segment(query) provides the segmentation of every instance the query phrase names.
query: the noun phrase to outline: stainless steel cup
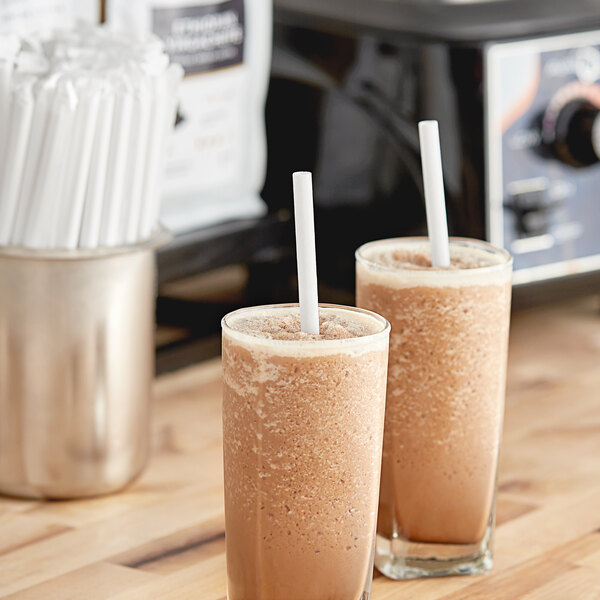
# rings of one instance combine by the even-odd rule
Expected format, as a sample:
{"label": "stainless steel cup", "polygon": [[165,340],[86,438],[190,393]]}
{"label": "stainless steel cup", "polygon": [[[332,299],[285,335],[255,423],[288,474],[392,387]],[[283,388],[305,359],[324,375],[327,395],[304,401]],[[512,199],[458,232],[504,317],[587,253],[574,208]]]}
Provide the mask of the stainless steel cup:
{"label": "stainless steel cup", "polygon": [[155,248],[168,240],[168,234],[163,232],[147,243],[112,249],[66,251],[34,251],[12,248],[0,249],[0,493],[36,498],[70,498],[98,495],[118,490],[133,480],[145,466],[149,451],[149,420],[154,361]]}

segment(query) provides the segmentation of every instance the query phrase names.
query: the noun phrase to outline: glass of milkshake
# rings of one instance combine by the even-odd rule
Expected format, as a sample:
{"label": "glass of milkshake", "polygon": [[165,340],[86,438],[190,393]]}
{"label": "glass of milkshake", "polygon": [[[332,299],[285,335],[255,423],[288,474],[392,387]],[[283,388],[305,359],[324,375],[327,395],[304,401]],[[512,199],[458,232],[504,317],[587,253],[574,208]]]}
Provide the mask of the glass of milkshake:
{"label": "glass of milkshake", "polygon": [[319,305],[320,335],[301,333],[298,305],[275,305],[240,309],[223,318],[223,417],[226,541],[229,600],[355,600],[368,598],[371,583],[382,448],[389,333],[387,320],[366,310],[330,305]]}
{"label": "glass of milkshake", "polygon": [[491,538],[493,532],[497,466],[503,416],[511,290],[512,259],[507,252],[480,241],[457,238],[450,238],[450,268],[432,268],[428,238],[398,238],[367,243],[356,251],[357,305],[385,316],[392,325],[375,565],[384,575],[397,579],[442,575],[483,573],[492,567]]}

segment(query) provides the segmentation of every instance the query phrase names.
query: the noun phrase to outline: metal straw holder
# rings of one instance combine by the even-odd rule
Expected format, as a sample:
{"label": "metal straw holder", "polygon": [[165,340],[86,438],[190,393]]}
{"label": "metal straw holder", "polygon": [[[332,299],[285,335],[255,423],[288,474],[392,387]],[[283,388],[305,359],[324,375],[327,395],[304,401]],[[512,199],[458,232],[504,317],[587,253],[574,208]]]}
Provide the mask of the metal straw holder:
{"label": "metal straw holder", "polygon": [[165,231],[146,243],[111,249],[65,251],[39,251],[10,248],[0,249],[0,493],[36,498],[71,498],[97,495],[116,491],[132,481],[144,469],[149,453],[149,422],[154,363],[155,249],[170,239]]}

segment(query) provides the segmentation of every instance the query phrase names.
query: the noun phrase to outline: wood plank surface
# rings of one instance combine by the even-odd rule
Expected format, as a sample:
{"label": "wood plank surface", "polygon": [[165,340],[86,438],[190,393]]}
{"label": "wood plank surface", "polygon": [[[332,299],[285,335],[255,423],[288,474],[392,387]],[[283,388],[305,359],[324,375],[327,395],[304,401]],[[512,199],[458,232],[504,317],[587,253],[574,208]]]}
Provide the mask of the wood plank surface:
{"label": "wood plank surface", "polygon": [[[220,362],[216,360],[157,379],[152,461],[142,477],[122,493],[102,498],[65,502],[39,502],[0,497],[0,597],[17,600],[224,600],[226,596],[220,410]],[[402,582],[392,581],[376,574],[373,586],[373,600],[596,600],[600,599],[600,304],[595,297],[516,313],[512,320],[506,415],[500,472],[494,570],[488,575]]]}

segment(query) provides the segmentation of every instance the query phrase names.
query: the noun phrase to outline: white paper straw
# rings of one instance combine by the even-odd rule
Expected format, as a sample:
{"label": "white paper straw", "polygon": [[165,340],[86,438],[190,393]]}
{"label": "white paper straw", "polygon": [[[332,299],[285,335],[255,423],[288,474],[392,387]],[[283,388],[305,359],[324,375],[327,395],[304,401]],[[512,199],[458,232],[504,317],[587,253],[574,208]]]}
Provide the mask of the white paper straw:
{"label": "white paper straw", "polygon": [[4,165],[5,151],[7,143],[10,116],[11,96],[11,82],[13,75],[15,56],[17,53],[20,45],[18,39],[14,36],[0,36],[0,165]]}
{"label": "white paper straw", "polygon": [[59,203],[58,195],[64,173],[66,149],[72,132],[73,122],[77,103],[75,94],[69,81],[63,85],[59,82],[49,114],[49,118],[41,153],[38,171],[35,178],[29,211],[23,238],[24,245],[33,248],[46,248],[51,246],[51,242],[57,222],[57,215]]}
{"label": "white paper straw", "polygon": [[104,202],[100,235],[100,246],[113,246],[124,242],[121,238],[122,224],[122,204],[127,200],[124,191],[124,186],[127,163],[128,143],[130,139],[130,133],[133,105],[133,98],[130,90],[122,83],[116,94],[108,162],[107,169],[107,178],[104,196]]}
{"label": "white paper straw", "polygon": [[293,177],[293,186],[296,242],[298,283],[301,323],[301,329],[303,333],[319,334],[318,294],[316,260],[312,176],[310,172],[294,172]]}
{"label": "white paper straw", "polygon": [[11,98],[12,61],[0,57],[0,177],[3,169],[5,150],[8,143],[8,136],[7,134],[9,126]]}
{"label": "white paper straw", "polygon": [[141,78],[134,102],[134,111],[131,132],[131,140],[128,161],[126,191],[128,201],[125,205],[125,212],[123,220],[124,228],[122,235],[126,243],[135,243],[138,239],[139,224],[142,212],[146,158],[151,125],[152,96],[150,87],[151,83],[147,78]]}
{"label": "white paper straw", "polygon": [[80,235],[85,198],[86,187],[90,169],[92,151],[98,116],[100,93],[98,82],[86,80],[80,82],[80,99],[75,118],[74,128],[67,161],[67,171],[65,179],[64,195],[61,199],[62,205],[60,218],[54,245],[59,248],[73,249],[77,247]]}
{"label": "white paper straw", "polygon": [[55,145],[54,153],[60,156],[60,160],[54,159],[43,194],[42,212],[46,214],[45,229],[43,233],[44,241],[39,247],[49,248],[64,247],[64,241],[60,239],[60,233],[63,226],[63,220],[65,213],[65,206],[68,202],[66,193],[72,155],[72,147],[76,132],[76,119],[80,101],[75,86],[75,81],[70,74],[65,74],[60,80],[55,101],[57,101],[64,92],[64,101],[69,108],[60,109],[65,113],[64,123],[60,130]]}
{"label": "white paper straw", "polygon": [[143,205],[140,215],[138,234],[139,239],[143,240],[149,238],[152,230],[155,207],[159,202],[159,193],[157,186],[159,181],[157,175],[159,168],[161,156],[161,147],[164,143],[163,128],[161,124],[165,117],[168,100],[165,87],[162,80],[156,81],[151,115],[151,130],[148,143],[143,190]]}
{"label": "white paper straw", "polygon": [[10,125],[7,138],[7,149],[0,180],[0,246],[9,244],[14,225],[23,175],[26,153],[34,106],[34,99],[32,91],[33,82],[29,82],[14,91],[10,116]]}
{"label": "white paper straw", "polygon": [[433,120],[428,121],[422,121],[418,123],[421,152],[428,232],[431,250],[431,259],[433,267],[449,267],[450,261],[445,200],[438,121]]}
{"label": "white paper straw", "polygon": [[58,78],[52,77],[36,85],[36,93],[35,104],[29,137],[26,157],[24,166],[23,179],[11,241],[13,245],[24,245],[25,230],[31,209],[33,189],[38,174],[42,151],[48,125],[50,108],[54,95]]}
{"label": "white paper straw", "polygon": [[112,90],[106,90],[101,100],[93,149],[91,165],[86,191],[84,212],[79,243],[80,247],[87,248],[93,248],[99,246],[103,204],[105,189],[112,129],[115,98]]}

